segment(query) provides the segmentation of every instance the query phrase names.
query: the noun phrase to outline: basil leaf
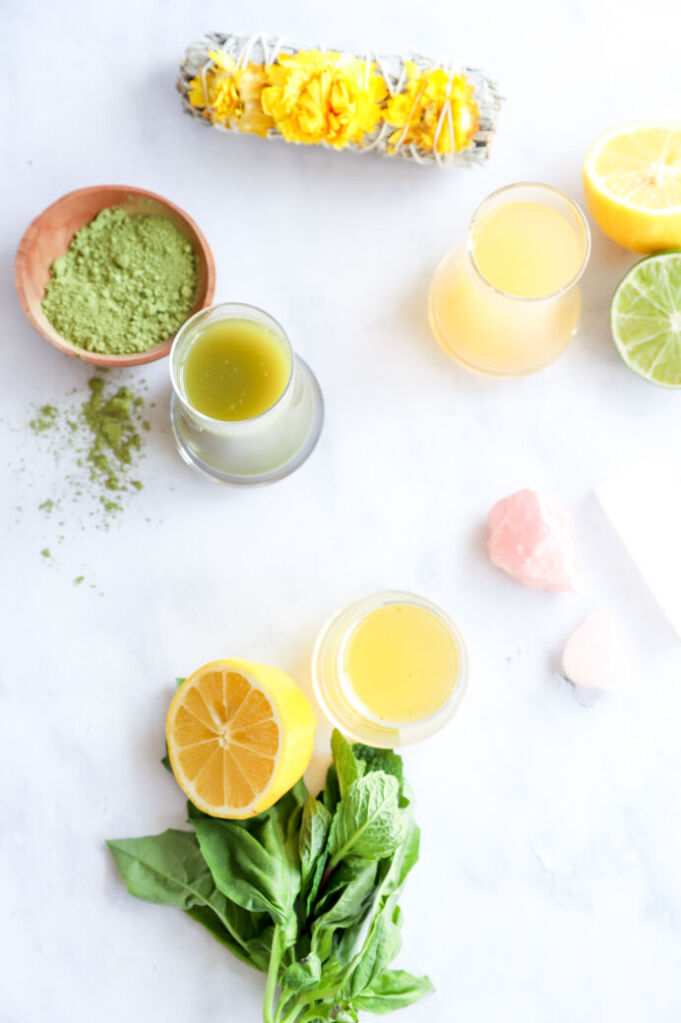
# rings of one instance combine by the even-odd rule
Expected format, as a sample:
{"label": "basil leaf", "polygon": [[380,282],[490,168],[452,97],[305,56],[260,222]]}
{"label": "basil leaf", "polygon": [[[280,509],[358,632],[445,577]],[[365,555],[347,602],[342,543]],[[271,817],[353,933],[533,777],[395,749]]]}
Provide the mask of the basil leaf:
{"label": "basil leaf", "polygon": [[299,820],[296,816],[296,811],[302,808],[309,795],[308,790],[302,778],[289,790],[270,808],[259,815],[242,822],[250,831],[257,829],[258,823],[269,817],[276,818],[282,830],[290,832],[298,830]]}
{"label": "basil leaf", "polygon": [[332,867],[347,857],[369,861],[391,856],[404,837],[402,814],[398,806],[399,786],[396,778],[383,772],[376,772],[354,781],[346,797],[342,798],[333,819],[329,835],[329,849]]}
{"label": "basil leaf", "polygon": [[416,977],[406,971],[398,970],[384,970],[361,994],[355,997],[354,1003],[357,1008],[375,1014],[386,1014],[400,1008],[406,1007],[414,1003],[434,989],[428,976]]}
{"label": "basil leaf", "polygon": [[275,928],[274,924],[269,924],[256,936],[250,939],[246,944],[246,950],[253,963],[264,972],[268,971],[274,936],[274,932]]}
{"label": "basil leaf", "polygon": [[110,840],[107,844],[129,892],[136,897],[158,904],[173,906],[184,910],[210,930],[240,958],[255,966],[244,947],[244,940],[240,938],[239,930],[247,926],[242,919],[238,928],[233,909],[224,895],[217,890],[210,872],[201,854],[196,838],[192,833],[171,829],[159,835],[135,839]]}
{"label": "basil leaf", "polygon": [[304,805],[299,836],[299,850],[301,869],[301,890],[303,894],[303,905],[304,915],[308,916],[319,889],[327,860],[326,845],[331,823],[331,815],[324,805],[310,795]]}
{"label": "basil leaf", "polygon": [[[260,937],[255,926],[235,919],[236,911],[251,921],[257,920],[260,915],[250,913],[224,899],[228,909],[226,915],[233,927],[233,931],[228,930],[214,911],[206,907],[196,907],[186,910],[187,915],[200,924],[212,934],[214,938],[249,965],[263,972],[267,972],[269,957],[269,943],[266,951],[260,951],[256,945]],[[236,942],[233,936],[234,932],[239,933],[240,941]],[[250,938],[246,936],[248,932],[253,932]]]}
{"label": "basil leaf", "polygon": [[190,800],[187,800],[186,809],[187,807],[187,823],[193,824],[196,819],[215,819],[210,817],[193,804]]}
{"label": "basil leaf", "polygon": [[340,797],[345,798],[354,782],[358,780],[365,772],[365,763],[356,759],[352,748],[342,735],[338,729],[333,729],[331,743],[333,760],[339,787]]}
{"label": "basil leaf", "polygon": [[296,993],[314,988],[319,983],[322,972],[322,964],[315,954],[311,953],[302,959],[291,964],[284,970],[279,979],[280,986],[290,993]]}
{"label": "basil leaf", "polygon": [[107,842],[129,892],[139,898],[165,905],[172,905],[185,910],[198,905],[208,904],[215,893],[215,884],[203,859],[195,837],[191,832],[170,829],[159,835],[135,839],[112,840]]}
{"label": "basil leaf", "polygon": [[298,799],[307,795],[307,790],[303,785],[302,789],[292,790],[283,797],[266,813],[261,815],[262,823],[256,824],[256,819],[252,819],[252,834],[280,865],[281,874],[280,885],[287,891],[287,900],[284,905],[286,914],[282,935],[284,948],[295,943],[298,930],[297,914],[295,910],[296,899],[301,888],[301,876],[299,850],[299,831],[303,808]]}
{"label": "basil leaf", "polygon": [[204,817],[193,820],[201,852],[219,890],[239,906],[255,912],[268,912],[274,920],[282,926],[286,925],[292,913],[299,884],[291,886],[292,871],[285,853],[281,849],[276,830],[271,821],[267,821],[262,825],[270,850],[262,844],[244,828],[237,826],[235,822]]}

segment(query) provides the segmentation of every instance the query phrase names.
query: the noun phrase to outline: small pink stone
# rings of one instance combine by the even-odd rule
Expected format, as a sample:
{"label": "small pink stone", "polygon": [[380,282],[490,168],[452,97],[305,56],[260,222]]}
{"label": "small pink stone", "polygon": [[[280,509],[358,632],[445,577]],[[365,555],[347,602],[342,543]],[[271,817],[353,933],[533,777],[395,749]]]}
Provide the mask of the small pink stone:
{"label": "small pink stone", "polygon": [[500,501],[491,510],[488,517],[488,550],[491,562],[513,578],[529,587],[555,592],[575,590],[578,578],[576,541],[571,516],[562,506],[526,488]]}

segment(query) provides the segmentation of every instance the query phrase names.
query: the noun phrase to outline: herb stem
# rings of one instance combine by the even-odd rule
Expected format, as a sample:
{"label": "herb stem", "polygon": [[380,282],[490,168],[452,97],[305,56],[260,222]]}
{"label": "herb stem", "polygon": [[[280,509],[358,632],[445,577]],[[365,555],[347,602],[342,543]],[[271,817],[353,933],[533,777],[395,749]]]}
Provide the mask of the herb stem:
{"label": "herb stem", "polygon": [[[304,1013],[305,1007],[310,1004],[307,1000],[298,998],[291,1011],[281,1018],[280,1023],[303,1023],[303,1021],[309,1021],[321,1018],[319,1014],[319,1010],[315,1008],[309,1009]],[[303,1011],[303,1015],[298,1015]]]}
{"label": "herb stem", "polygon": [[283,988],[280,995],[274,1015],[274,1023],[282,1023],[289,1018],[290,1014],[285,1013],[286,1008],[293,1004],[293,1009],[299,1011],[298,998],[287,989]]}
{"label": "herb stem", "polygon": [[281,959],[281,945],[282,933],[280,925],[275,925],[272,940],[263,1007],[263,1017],[264,1023],[275,1023],[274,1010],[274,1001],[276,993],[278,973]]}
{"label": "herb stem", "polygon": [[319,1009],[313,1006],[297,1020],[297,1023],[310,1023],[310,1021],[319,1020],[324,1018],[320,1014]]}
{"label": "herb stem", "polygon": [[280,1023],[291,1023],[296,1019],[303,1008],[305,1003],[301,1003],[300,1000],[296,1000],[291,1010],[285,1015],[281,1019]]}

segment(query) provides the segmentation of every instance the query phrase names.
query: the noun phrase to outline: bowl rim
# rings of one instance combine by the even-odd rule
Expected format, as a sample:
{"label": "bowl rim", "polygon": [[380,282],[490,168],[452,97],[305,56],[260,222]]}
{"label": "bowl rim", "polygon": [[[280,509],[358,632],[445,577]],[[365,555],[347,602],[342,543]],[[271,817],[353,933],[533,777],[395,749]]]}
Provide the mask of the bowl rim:
{"label": "bowl rim", "polygon": [[[33,314],[26,291],[26,276],[24,272],[26,253],[41,228],[41,223],[52,210],[77,196],[110,191],[151,198],[172,211],[191,228],[195,235],[206,267],[206,281],[205,292],[200,305],[191,315],[212,304],[215,292],[216,279],[215,262],[209,243],[198,225],[188,213],[179,206],[158,193],[142,188],[120,184],[103,184],[74,189],[64,194],[42,210],[29,224],[23,234],[17,248],[14,264],[15,288],[23,311],[33,328],[46,340],[64,354],[102,367],[124,367],[145,364],[167,356],[170,351],[175,335],[143,352],[115,355],[108,355],[79,348],[64,338],[53,328],[48,332]],[[101,209],[110,208],[102,205]]]}

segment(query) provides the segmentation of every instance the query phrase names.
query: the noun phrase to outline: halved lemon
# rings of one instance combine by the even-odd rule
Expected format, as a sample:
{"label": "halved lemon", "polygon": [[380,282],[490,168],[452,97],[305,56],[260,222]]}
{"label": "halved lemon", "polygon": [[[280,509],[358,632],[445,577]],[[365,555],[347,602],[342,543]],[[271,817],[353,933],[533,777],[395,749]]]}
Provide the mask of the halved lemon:
{"label": "halved lemon", "polygon": [[624,247],[638,252],[649,253],[681,246],[681,122],[632,123],[615,129],[598,139],[587,155],[583,169],[584,190],[590,211],[604,233]]}
{"label": "halved lemon", "polygon": [[300,779],[311,759],[316,721],[311,705],[295,681],[279,669],[239,659],[213,661],[201,667],[185,681],[174,696],[167,715],[166,734],[169,758],[177,782],[194,805],[209,815],[224,818],[246,818],[262,812],[271,806]]}

